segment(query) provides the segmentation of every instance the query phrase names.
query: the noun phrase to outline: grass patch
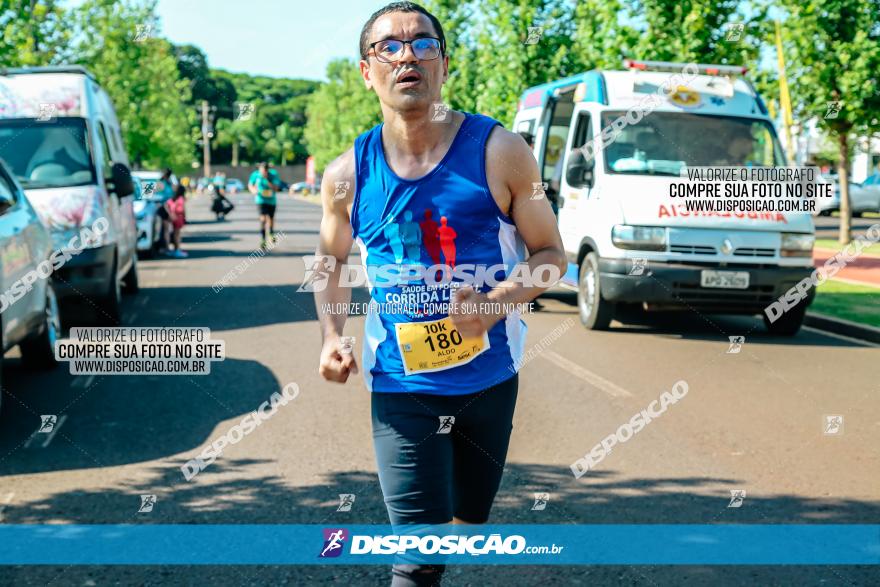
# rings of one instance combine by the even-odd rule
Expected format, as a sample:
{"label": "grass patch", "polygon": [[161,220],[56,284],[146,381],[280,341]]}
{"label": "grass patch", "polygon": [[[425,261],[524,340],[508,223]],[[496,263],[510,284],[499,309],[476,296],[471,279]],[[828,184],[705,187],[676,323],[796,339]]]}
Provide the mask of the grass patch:
{"label": "grass patch", "polygon": [[809,309],[813,312],[843,319],[880,328],[880,288],[851,284],[832,280],[828,280],[818,287],[816,296]]}
{"label": "grass patch", "polygon": [[[880,212],[863,212],[862,215],[865,218],[880,218]],[[832,217],[840,217],[839,211],[835,211],[833,212],[832,213]]]}

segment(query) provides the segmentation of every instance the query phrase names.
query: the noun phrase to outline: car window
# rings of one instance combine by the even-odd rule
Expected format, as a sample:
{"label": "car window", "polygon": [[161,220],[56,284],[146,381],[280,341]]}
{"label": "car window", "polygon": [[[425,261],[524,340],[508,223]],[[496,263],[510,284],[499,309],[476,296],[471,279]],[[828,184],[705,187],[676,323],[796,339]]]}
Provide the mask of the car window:
{"label": "car window", "polygon": [[105,128],[103,123],[99,121],[98,125],[99,133],[102,149],[101,163],[104,173],[105,178],[111,177],[111,173],[112,161],[111,154]]}
{"label": "car window", "polygon": [[18,201],[18,195],[14,185],[9,180],[4,173],[0,173],[0,201],[14,203]]}

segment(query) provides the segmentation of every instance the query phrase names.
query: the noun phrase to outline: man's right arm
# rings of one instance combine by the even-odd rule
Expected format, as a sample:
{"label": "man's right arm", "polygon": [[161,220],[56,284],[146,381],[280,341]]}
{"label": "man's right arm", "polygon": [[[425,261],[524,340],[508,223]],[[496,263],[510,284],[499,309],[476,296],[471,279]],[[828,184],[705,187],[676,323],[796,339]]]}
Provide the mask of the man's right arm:
{"label": "man's right arm", "polygon": [[[321,263],[320,256],[329,257],[333,268],[328,277],[326,288],[315,291],[315,302],[323,340],[319,372],[327,380],[344,383],[350,374],[358,372],[356,362],[351,353],[342,353],[342,345],[340,340],[347,317],[347,308],[351,298],[351,289],[338,286],[343,263],[347,263],[353,242],[350,212],[353,201],[355,178],[354,153],[351,149],[330,164],[326,169],[321,188],[323,214],[321,222],[317,254]],[[344,190],[344,196],[340,196],[335,187],[338,182],[346,182],[352,189]]]}

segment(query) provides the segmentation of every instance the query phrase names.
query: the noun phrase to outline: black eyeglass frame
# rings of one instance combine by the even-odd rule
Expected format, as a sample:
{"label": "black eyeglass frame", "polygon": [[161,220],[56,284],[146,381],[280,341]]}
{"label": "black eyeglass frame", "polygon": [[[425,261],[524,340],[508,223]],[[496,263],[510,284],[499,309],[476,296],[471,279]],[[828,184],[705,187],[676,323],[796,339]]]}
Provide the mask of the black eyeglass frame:
{"label": "black eyeglass frame", "polygon": [[437,59],[445,53],[445,49],[443,41],[437,37],[425,36],[423,37],[419,37],[409,40],[405,40],[393,38],[388,38],[377,41],[368,45],[369,48],[367,54],[369,56],[371,51],[378,61],[384,63],[390,63],[396,60],[384,61],[375,49],[375,46],[381,43],[391,41],[396,41],[402,43],[403,45],[401,56],[405,53],[406,45],[409,45],[415,56],[415,49],[412,47],[414,42],[427,39],[433,40],[437,42],[439,49],[437,57],[427,59],[423,59],[416,56],[418,59],[427,61]]}

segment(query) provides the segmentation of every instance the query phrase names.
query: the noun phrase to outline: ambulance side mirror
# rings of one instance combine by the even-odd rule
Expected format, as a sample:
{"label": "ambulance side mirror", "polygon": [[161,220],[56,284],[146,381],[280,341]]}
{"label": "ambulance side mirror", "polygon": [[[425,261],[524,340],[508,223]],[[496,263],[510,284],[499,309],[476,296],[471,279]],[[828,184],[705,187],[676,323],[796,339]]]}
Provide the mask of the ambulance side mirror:
{"label": "ambulance side mirror", "polygon": [[594,169],[593,160],[587,161],[583,154],[579,149],[570,153],[566,171],[566,181],[571,188],[578,188],[591,187],[593,183],[593,171]]}

